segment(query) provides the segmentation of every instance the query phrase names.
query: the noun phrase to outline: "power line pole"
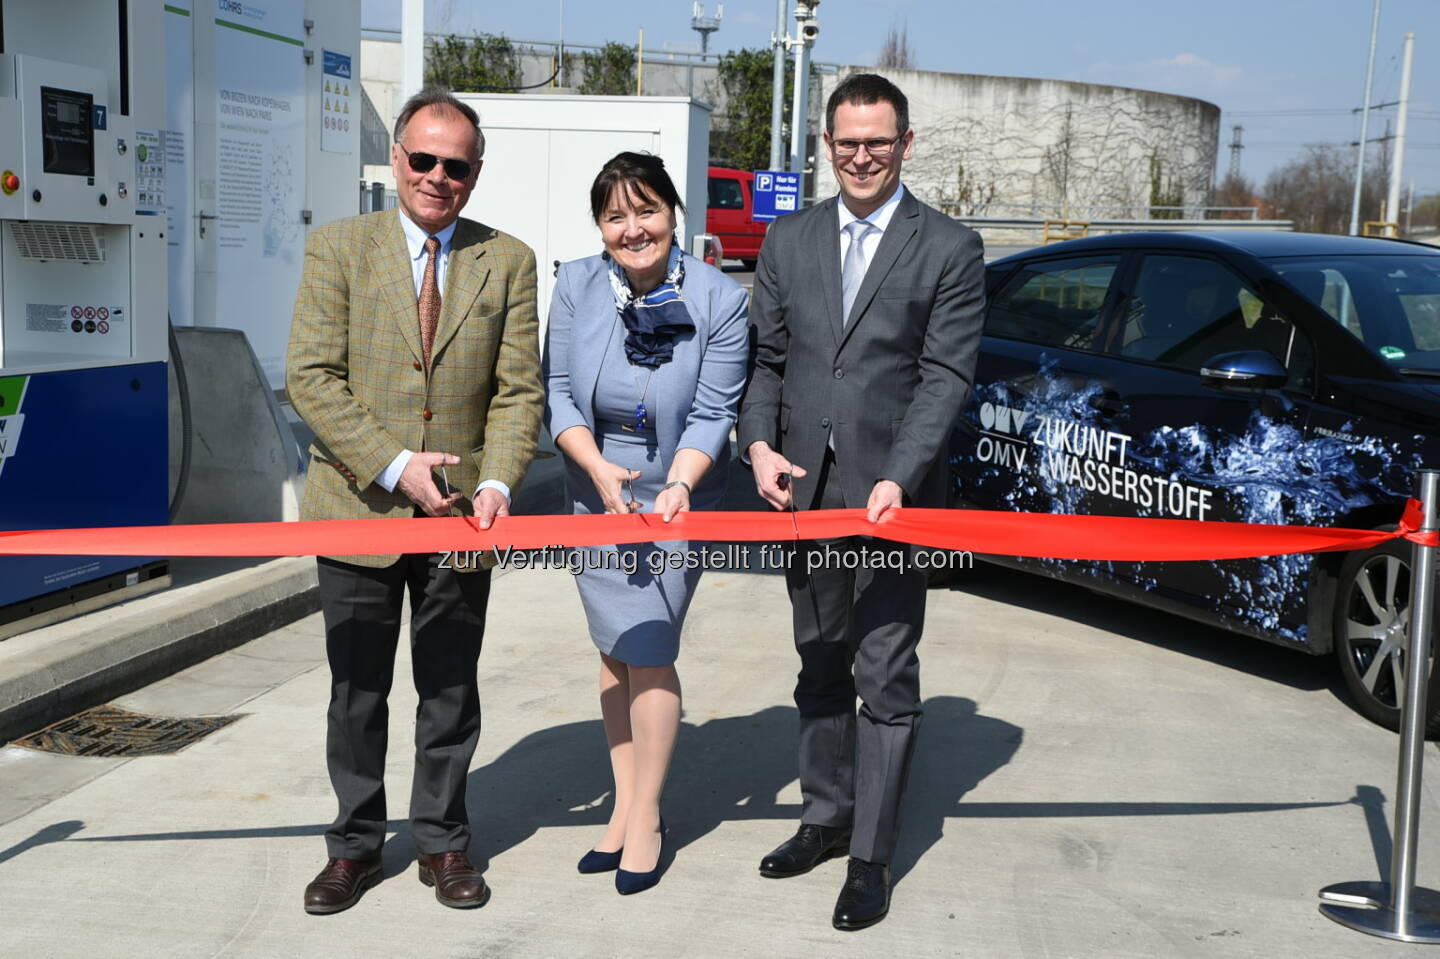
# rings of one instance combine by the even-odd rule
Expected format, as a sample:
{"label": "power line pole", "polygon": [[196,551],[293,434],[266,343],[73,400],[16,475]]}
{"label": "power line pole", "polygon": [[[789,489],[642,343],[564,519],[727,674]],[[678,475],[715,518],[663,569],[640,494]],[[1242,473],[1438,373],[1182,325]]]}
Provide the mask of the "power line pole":
{"label": "power line pole", "polygon": [[1413,52],[1414,34],[1411,30],[1406,34],[1403,55],[1401,87],[1389,190],[1384,218],[1388,222],[1397,223],[1394,229],[1398,231],[1400,193],[1401,188]]}
{"label": "power line pole", "polygon": [[818,37],[819,25],[816,11],[821,0],[797,0],[795,15],[797,30],[795,54],[794,100],[792,108],[790,171],[797,175],[800,199],[805,197],[805,169],[807,156],[806,147],[808,131],[809,73],[808,55],[810,46]]}
{"label": "power line pole", "polygon": [[1235,180],[1240,176],[1240,160],[1241,152],[1244,148],[1242,141],[1243,126],[1235,124],[1232,128],[1232,140],[1229,145],[1230,155],[1228,179]]}
{"label": "power line pole", "polygon": [[424,66],[424,32],[425,0],[402,0],[402,76],[401,103],[421,90],[423,86]]}
{"label": "power line pole", "polygon": [[1366,142],[1367,137],[1375,54],[1381,6],[1381,0],[1374,0],[1371,34],[1364,92],[1361,125],[1357,155],[1349,234],[1358,235],[1360,231],[1360,205],[1364,174]]}
{"label": "power line pole", "polygon": [[777,18],[775,31],[772,37],[773,59],[773,75],[771,133],[771,148],[769,169],[778,171],[782,169],[783,155],[783,110],[785,63],[788,36],[786,18],[788,7],[788,0],[777,0]]}

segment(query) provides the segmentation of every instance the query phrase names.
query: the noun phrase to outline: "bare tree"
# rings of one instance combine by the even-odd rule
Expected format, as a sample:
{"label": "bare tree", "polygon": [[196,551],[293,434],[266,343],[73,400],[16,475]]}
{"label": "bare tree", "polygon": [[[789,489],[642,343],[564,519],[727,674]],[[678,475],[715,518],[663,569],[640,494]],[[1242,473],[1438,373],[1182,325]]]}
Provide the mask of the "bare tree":
{"label": "bare tree", "polygon": [[1411,228],[1426,228],[1433,229],[1440,225],[1440,193],[1432,193],[1425,196],[1416,198],[1411,216]]}
{"label": "bare tree", "polygon": [[[1332,144],[1310,144],[1301,154],[1271,173],[1266,180],[1265,199],[1273,208],[1276,217],[1293,220],[1298,231],[1342,234],[1348,231],[1355,168],[1353,157],[1349,150]],[[1385,171],[1378,168],[1378,162],[1372,160],[1363,183],[1361,206],[1361,220],[1378,219]]]}
{"label": "bare tree", "polygon": [[[1220,208],[1243,207],[1254,207],[1262,205],[1255,195],[1255,186],[1249,179],[1237,172],[1230,172],[1216,189],[1213,205]],[[1249,219],[1249,214],[1241,210],[1227,210],[1214,214],[1222,219]]]}
{"label": "bare tree", "polygon": [[893,21],[876,65],[882,68],[915,69],[915,61],[914,52],[908,41],[908,26],[901,26],[898,30]]}

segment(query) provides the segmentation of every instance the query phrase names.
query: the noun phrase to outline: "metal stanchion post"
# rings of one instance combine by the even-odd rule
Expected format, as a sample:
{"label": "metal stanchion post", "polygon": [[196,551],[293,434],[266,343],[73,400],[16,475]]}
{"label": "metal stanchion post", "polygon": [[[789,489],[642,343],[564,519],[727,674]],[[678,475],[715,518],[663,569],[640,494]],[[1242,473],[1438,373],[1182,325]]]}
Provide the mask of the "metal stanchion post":
{"label": "metal stanchion post", "polygon": [[[1436,548],[1415,543],[1412,552],[1411,599],[1409,609],[1409,646],[1405,660],[1405,683],[1402,712],[1399,766],[1393,835],[1390,882],[1344,882],[1321,889],[1321,913],[1341,924],[1369,934],[1407,942],[1440,943],[1440,892],[1415,885],[1416,856],[1426,718],[1426,703],[1432,632]],[[1422,532],[1440,531],[1440,472],[1425,469],[1418,474],[1415,494],[1424,506]]]}

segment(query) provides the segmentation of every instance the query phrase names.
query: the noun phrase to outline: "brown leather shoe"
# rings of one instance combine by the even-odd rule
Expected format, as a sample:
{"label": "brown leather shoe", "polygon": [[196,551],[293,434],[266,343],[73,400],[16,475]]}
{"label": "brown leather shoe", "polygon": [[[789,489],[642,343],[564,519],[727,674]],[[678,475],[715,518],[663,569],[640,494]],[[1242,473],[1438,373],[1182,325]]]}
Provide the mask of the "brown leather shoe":
{"label": "brown leather shoe", "polygon": [[339,912],[349,908],[357,902],[365,890],[379,883],[383,877],[381,859],[361,860],[330,858],[324,868],[306,887],[304,897],[305,912],[312,914],[327,914]]}
{"label": "brown leather shoe", "polygon": [[445,852],[436,854],[421,854],[417,856],[419,867],[419,879],[425,886],[435,886],[437,900],[444,905],[454,908],[477,908],[484,905],[490,897],[490,891],[480,872],[474,868],[465,852]]}

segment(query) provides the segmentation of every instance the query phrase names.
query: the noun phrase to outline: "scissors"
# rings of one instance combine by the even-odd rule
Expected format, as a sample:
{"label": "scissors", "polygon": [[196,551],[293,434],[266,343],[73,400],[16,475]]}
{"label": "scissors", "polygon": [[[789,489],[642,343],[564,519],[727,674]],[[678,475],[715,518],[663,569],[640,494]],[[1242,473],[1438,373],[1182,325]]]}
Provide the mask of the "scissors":
{"label": "scissors", "polygon": [[[776,479],[776,486],[782,491],[787,491],[791,489],[792,483],[792,474],[785,472],[781,472]],[[795,500],[792,492],[789,504],[789,512],[792,522],[792,526],[798,541],[799,535],[798,522],[796,518]]]}
{"label": "scissors", "polygon": [[624,483],[627,499],[626,506],[628,511],[632,513],[637,512],[641,509],[643,504],[635,498],[629,475],[632,471],[627,471],[627,478]]}
{"label": "scissors", "polygon": [[[443,462],[440,466],[442,478],[445,488],[443,492],[445,496],[449,495],[451,487],[448,479],[448,475]],[[447,515],[451,516],[455,515],[453,502],[447,506]]]}

